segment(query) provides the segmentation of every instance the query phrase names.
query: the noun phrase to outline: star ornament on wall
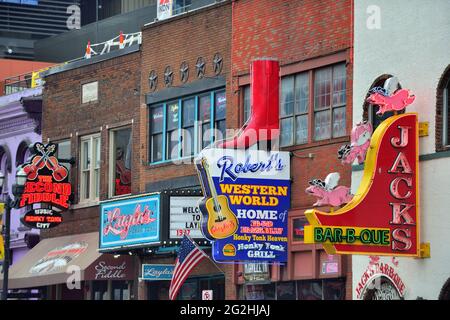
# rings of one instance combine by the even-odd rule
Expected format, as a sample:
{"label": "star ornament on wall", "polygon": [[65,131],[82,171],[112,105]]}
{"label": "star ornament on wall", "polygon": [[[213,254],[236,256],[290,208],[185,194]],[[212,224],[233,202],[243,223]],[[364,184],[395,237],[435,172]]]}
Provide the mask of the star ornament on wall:
{"label": "star ornament on wall", "polygon": [[189,77],[189,67],[187,62],[185,61],[184,60],[180,66],[180,76],[181,82],[186,83]]}
{"label": "star ornament on wall", "polygon": [[158,78],[157,74],[156,74],[155,70],[152,70],[149,75],[149,87],[150,91],[155,91],[157,86]]}
{"label": "star ornament on wall", "polygon": [[173,72],[171,67],[169,66],[168,65],[165,69],[164,74],[164,82],[166,86],[171,86],[173,82]]}
{"label": "star ornament on wall", "polygon": [[197,60],[196,65],[197,77],[199,78],[203,78],[205,74],[205,71],[206,63],[203,57],[199,57]]}
{"label": "star ornament on wall", "polygon": [[214,56],[213,61],[213,67],[215,75],[219,75],[221,73],[223,66],[223,58],[220,53],[216,53]]}

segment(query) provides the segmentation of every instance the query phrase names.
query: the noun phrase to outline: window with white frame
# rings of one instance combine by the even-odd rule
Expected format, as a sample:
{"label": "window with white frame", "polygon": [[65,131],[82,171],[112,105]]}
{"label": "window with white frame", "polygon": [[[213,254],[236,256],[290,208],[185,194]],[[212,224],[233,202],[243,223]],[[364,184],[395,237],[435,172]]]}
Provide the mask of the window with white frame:
{"label": "window with white frame", "polygon": [[226,97],[225,90],[221,89],[180,99],[170,101],[150,106],[150,162],[155,163],[186,158],[193,156],[203,149],[216,141],[224,139],[226,130]]}
{"label": "window with white frame", "polygon": [[131,178],[132,146],[132,142],[131,127],[126,127],[124,128],[116,129],[110,131],[110,147],[109,152],[110,156],[109,195],[112,197],[131,193]]}
{"label": "window with white frame", "polygon": [[100,178],[100,134],[96,134],[94,135],[86,136],[81,138],[80,159],[81,159],[80,172],[80,202],[95,201],[99,200]]}
{"label": "window with white frame", "polygon": [[86,103],[99,100],[98,99],[98,81],[94,81],[96,82],[87,83],[82,85],[82,104]]}

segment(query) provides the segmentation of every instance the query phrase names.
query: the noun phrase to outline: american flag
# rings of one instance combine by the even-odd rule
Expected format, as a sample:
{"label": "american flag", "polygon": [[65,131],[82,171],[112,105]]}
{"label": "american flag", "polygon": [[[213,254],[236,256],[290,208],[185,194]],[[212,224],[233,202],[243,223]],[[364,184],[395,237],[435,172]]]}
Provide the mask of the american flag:
{"label": "american flag", "polygon": [[182,239],[177,258],[169,290],[169,299],[174,300],[177,295],[179,290],[192,269],[204,258],[209,258],[204,251],[203,251],[188,237],[185,234]]}

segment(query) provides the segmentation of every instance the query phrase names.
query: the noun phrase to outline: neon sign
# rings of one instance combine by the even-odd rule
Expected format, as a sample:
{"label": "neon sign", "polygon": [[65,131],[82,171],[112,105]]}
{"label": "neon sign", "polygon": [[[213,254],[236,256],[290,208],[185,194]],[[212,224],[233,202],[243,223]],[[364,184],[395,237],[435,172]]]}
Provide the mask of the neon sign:
{"label": "neon sign", "polygon": [[[55,227],[62,222],[61,210],[68,210],[70,203],[70,197],[72,193],[71,184],[68,182],[69,172],[65,167],[59,164],[59,160],[54,156],[57,150],[57,145],[52,143],[45,145],[41,143],[35,143],[33,147],[35,153],[29,162],[23,165],[23,169],[27,175],[27,181],[24,187],[24,191],[20,200],[19,207],[32,206],[41,204],[40,208],[34,208],[25,214],[21,221],[26,225],[32,228],[41,229],[46,229]],[[54,208],[59,208],[59,212],[55,211]]]}
{"label": "neon sign", "polygon": [[407,256],[420,256],[419,233],[418,144],[418,117],[415,112],[391,117],[384,121],[374,132],[366,159],[364,173],[360,186],[353,199],[346,206],[332,213],[326,213],[315,210],[308,210],[304,213],[311,225],[305,227],[305,243],[322,243],[328,254],[365,254]]}

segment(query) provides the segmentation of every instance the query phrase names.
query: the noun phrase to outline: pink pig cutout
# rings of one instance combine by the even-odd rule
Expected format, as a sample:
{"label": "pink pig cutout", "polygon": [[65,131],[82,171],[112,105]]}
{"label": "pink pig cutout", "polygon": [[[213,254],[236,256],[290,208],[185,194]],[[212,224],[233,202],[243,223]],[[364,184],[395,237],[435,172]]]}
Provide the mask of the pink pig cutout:
{"label": "pink pig cutout", "polygon": [[319,199],[312,206],[324,206],[328,205],[333,207],[340,206],[351,201],[353,196],[350,192],[350,188],[343,186],[337,186],[340,177],[339,173],[336,172],[328,174],[325,181],[318,179],[314,179],[308,182],[310,185],[305,191],[307,194],[312,195]]}
{"label": "pink pig cutout", "polygon": [[365,159],[367,151],[370,145],[370,139],[373,132],[373,128],[371,122],[360,122],[352,129],[351,136],[351,145],[342,145],[338,152],[338,157],[342,162],[344,164],[352,164],[356,158],[359,164],[362,164]]}
{"label": "pink pig cutout", "polygon": [[390,95],[385,95],[379,92],[375,92],[369,95],[369,97],[365,100],[368,102],[379,106],[377,113],[382,115],[386,112],[393,111],[400,111],[404,109],[409,105],[414,102],[415,98],[414,94],[410,94],[409,90],[405,89],[399,89],[394,94]]}

